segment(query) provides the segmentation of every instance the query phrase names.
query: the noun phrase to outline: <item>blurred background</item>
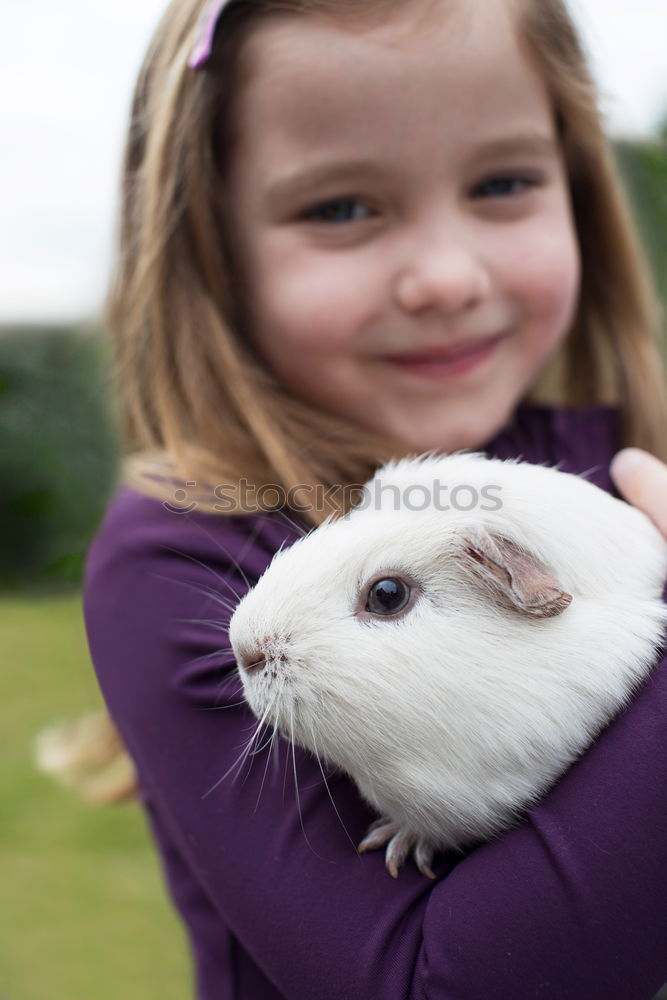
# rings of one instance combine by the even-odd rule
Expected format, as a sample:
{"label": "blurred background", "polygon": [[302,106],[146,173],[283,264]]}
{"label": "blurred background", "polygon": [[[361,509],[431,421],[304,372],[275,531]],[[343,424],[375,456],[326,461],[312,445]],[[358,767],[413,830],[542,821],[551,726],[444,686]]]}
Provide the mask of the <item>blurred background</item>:
{"label": "blurred background", "polygon": [[[81,620],[80,585],[84,554],[117,476],[117,451],[110,406],[107,355],[101,312],[112,256],[119,170],[131,91],[143,52],[166,0],[117,0],[101,7],[87,1],[3,0],[0,75],[0,422],[0,640],[4,660],[0,782],[0,871],[5,917],[0,943],[0,1000],[117,1000],[183,1000],[193,995],[184,937],[167,901],[141,814],[135,805],[102,808],[88,805],[38,772],[34,764],[34,735],[50,723],[100,707]],[[662,0],[569,0],[590,53],[609,130],[663,300],[667,301],[667,4]]]}

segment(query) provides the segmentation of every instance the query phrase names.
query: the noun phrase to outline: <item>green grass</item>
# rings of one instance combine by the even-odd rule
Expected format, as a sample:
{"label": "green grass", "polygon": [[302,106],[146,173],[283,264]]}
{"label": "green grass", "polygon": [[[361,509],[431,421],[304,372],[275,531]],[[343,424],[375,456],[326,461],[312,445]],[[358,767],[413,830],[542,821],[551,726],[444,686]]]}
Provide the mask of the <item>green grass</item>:
{"label": "green grass", "polygon": [[52,596],[0,596],[0,649],[2,653],[2,720],[0,738],[0,1000],[166,1000],[189,1000],[192,996],[190,964],[183,931],[169,903],[142,813],[136,804],[111,807],[91,807],[37,772],[33,763],[34,736],[44,725],[96,709],[102,704],[87,653],[78,594]]}

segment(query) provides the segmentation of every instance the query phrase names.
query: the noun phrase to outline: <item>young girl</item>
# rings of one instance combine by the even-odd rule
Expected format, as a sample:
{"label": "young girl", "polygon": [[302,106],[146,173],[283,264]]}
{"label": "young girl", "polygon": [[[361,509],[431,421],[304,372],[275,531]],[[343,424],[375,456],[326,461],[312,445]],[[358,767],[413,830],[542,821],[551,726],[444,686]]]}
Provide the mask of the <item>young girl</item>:
{"label": "young girl", "polygon": [[201,999],[367,1000],[555,997],[648,1000],[667,978],[667,741],[667,660],[658,666],[631,704],[518,828],[462,856],[442,856],[434,884],[407,863],[397,882],[388,877],[381,852],[359,856],[355,850],[373,816],[345,775],[324,775],[311,755],[281,746],[278,767],[264,746],[237,772],[234,768],[255,727],[242,701],[224,625],[229,609],[304,521],[316,524],[339,503],[335,487],[363,482],[386,457],[417,451],[473,448],[582,473],[610,491],[609,462],[628,443],[667,457],[667,403],[655,337],[657,312],[623,204],[579,45],[561,0],[237,0],[229,4],[174,0],[155,36],[137,85],[126,162],[120,254],[111,307],[130,482],[114,498],[87,561],[86,614],[92,654],[108,707],[132,756],[173,899],[189,930]]}

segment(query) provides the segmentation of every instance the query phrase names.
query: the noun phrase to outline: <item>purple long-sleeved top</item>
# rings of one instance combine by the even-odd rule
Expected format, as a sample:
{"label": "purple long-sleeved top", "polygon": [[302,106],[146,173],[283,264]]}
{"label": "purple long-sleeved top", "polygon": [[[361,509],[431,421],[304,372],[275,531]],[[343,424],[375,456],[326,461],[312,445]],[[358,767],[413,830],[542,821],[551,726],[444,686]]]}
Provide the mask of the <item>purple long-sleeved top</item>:
{"label": "purple long-sleeved top", "polygon": [[[145,803],[173,898],[189,930],[201,1000],[547,1000],[649,1000],[667,978],[667,655],[629,705],[517,828],[463,856],[441,856],[433,883],[408,862],[396,882],[386,873],[382,851],[359,856],[354,849],[374,816],[349,779],[338,772],[328,776],[328,791],[316,759],[296,748],[293,761],[281,742],[279,768],[265,746],[235,780],[233,768],[253,730],[253,717],[243,703],[217,595],[232,602],[248,588],[236,563],[251,582],[257,579],[282,543],[296,537],[288,522],[277,515],[235,516],[171,512],[156,500],[122,487],[112,502],[89,554],[85,592],[86,619],[93,661],[111,713],[137,765]],[[561,466],[611,491],[607,465],[617,449],[617,414],[606,406],[574,411],[521,406],[510,424],[486,447],[487,454]]]}

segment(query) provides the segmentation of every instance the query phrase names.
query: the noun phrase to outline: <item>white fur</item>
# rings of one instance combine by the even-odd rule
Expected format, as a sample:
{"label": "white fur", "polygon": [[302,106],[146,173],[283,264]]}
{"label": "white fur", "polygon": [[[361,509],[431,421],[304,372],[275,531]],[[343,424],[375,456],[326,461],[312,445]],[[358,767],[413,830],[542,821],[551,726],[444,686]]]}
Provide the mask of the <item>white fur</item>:
{"label": "white fur", "polygon": [[[667,613],[660,597],[667,569],[667,544],[645,515],[580,478],[549,468],[467,454],[392,462],[378,472],[374,480],[404,488],[414,483],[482,486],[500,485],[501,510],[395,510],[390,496],[379,510],[368,508],[327,523],[276,556],[256,587],[241,601],[230,623],[230,639],[238,660],[260,649],[268,659],[266,668],[249,676],[241,669],[246,698],[253,711],[296,742],[345,769],[371,805],[438,850],[486,838],[509,825],[560,776],[620,709],[654,664]],[[555,617],[534,619],[503,605],[467,571],[460,544],[466,531],[483,525],[536,555],[573,598],[569,607]],[[419,584],[420,594],[411,610],[399,618],[370,619],[355,613],[369,579],[405,572]]]}

